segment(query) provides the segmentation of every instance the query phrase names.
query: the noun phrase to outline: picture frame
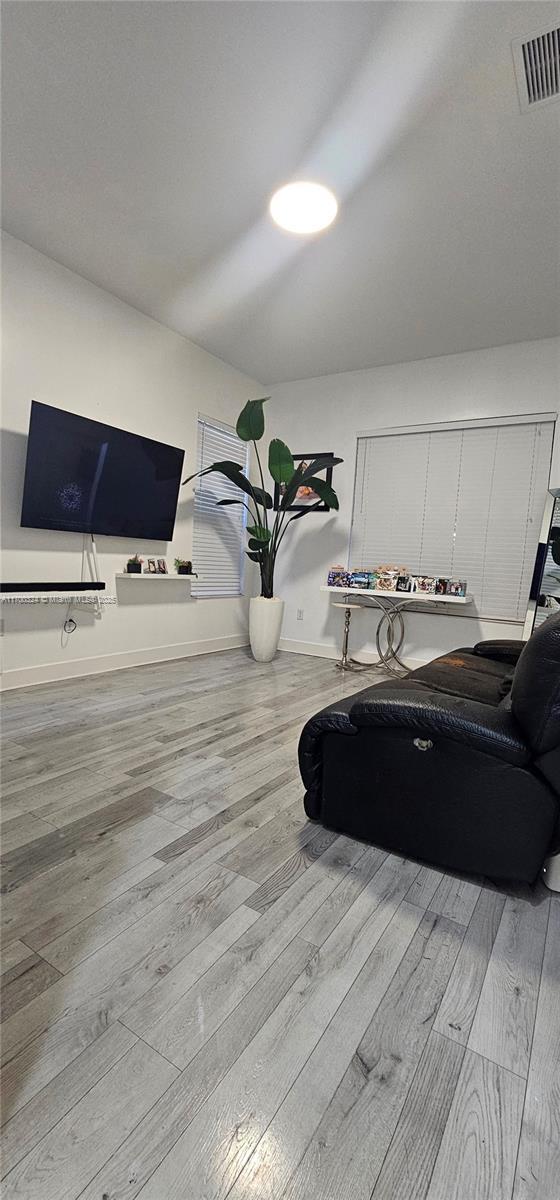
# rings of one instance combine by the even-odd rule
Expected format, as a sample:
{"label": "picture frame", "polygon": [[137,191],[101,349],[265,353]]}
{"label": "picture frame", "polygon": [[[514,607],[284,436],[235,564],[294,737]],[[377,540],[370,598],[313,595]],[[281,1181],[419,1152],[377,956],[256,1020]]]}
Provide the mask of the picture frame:
{"label": "picture frame", "polygon": [[157,558],[157,573],[168,575],[168,570],[166,560],[163,558]]}
{"label": "picture frame", "polygon": [[350,574],[344,566],[334,566],[329,570],[327,580],[327,586],[332,587],[348,587],[350,580]]}
{"label": "picture frame", "polygon": [[417,576],[414,589],[416,593],[435,594],[436,590],[436,581],[435,577]]}
{"label": "picture frame", "polygon": [[410,593],[413,589],[412,577],[406,574],[404,574],[397,577],[395,589],[397,592]]}
{"label": "picture frame", "polygon": [[371,579],[371,573],[367,571],[352,571],[349,576],[348,585],[351,588],[368,589],[371,585],[370,581]]}
{"label": "picture frame", "polygon": [[[287,511],[305,511],[310,509],[317,512],[330,512],[329,506],[323,502],[318,503],[319,497],[310,489],[304,485],[297,493],[293,503],[287,507]],[[311,464],[317,458],[334,458],[334,452],[316,452],[305,454],[298,454],[293,456],[295,467],[301,463]],[[275,483],[274,494],[274,509],[278,511],[286,485]],[[328,465],[318,472],[318,478],[322,478],[332,487],[333,467]],[[300,492],[305,494],[300,496]]]}
{"label": "picture frame", "polygon": [[156,560],[152,558],[147,558],[147,573],[153,574],[157,574]]}
{"label": "picture frame", "polygon": [[449,579],[446,594],[455,597],[466,597],[467,585],[466,580],[453,580]]}

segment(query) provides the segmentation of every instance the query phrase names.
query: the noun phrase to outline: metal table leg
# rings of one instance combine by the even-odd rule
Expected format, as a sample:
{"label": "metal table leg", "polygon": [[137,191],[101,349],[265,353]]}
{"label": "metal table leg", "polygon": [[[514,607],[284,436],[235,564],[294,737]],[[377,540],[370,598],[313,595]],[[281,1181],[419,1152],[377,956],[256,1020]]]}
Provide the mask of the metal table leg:
{"label": "metal table leg", "polygon": [[[404,641],[405,633],[403,610],[407,604],[418,598],[406,594],[399,601],[374,595],[364,597],[360,596],[360,605],[365,608],[377,607],[380,612],[375,638],[379,661],[375,663],[361,663],[351,657],[348,651],[351,611],[349,598],[353,593],[346,593],[345,601],[346,605],[341,660],[335,665],[342,671],[383,670],[401,679],[409,674],[409,669],[400,657],[400,652]],[[387,644],[385,650],[381,641],[384,633]]]}
{"label": "metal table leg", "polygon": [[[399,678],[408,673],[408,669],[399,657],[399,652],[403,642],[405,633],[404,622],[400,609],[401,603],[393,605],[389,598],[385,599],[375,595],[362,597],[363,607],[368,608],[376,607],[381,611],[376,631],[376,645],[379,659],[377,663],[367,664],[368,669],[382,670]],[[387,648],[383,648],[381,639],[384,626],[386,626],[385,634],[387,641]],[[395,631],[395,621],[399,622],[398,627]],[[395,662],[401,670],[395,668]]]}
{"label": "metal table leg", "polygon": [[[398,655],[404,641],[405,629],[402,611],[405,602],[393,602],[388,599],[385,605],[380,605],[383,611],[379,621],[376,633],[376,644],[379,655],[388,671],[400,678],[408,673],[408,668]],[[384,653],[381,644],[381,633],[386,623],[385,635],[387,640],[387,649]],[[394,631],[397,621],[399,626],[397,635]],[[395,664],[402,669],[397,671]]]}
{"label": "metal table leg", "polygon": [[342,648],[342,655],[340,660],[336,664],[337,669],[344,671],[361,672],[359,671],[370,669],[370,664],[361,664],[349,656],[348,651],[349,636],[351,616],[351,608],[346,605],[344,613],[344,624]]}

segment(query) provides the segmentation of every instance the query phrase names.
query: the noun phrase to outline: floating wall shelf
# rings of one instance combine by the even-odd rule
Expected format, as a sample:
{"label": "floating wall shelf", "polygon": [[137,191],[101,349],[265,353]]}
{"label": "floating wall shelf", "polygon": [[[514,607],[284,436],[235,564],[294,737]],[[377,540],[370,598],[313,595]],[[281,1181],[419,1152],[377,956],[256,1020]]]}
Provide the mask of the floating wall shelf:
{"label": "floating wall shelf", "polygon": [[191,575],[155,573],[134,573],[122,572],[115,575],[115,579],[123,579],[139,581],[164,581],[168,582],[173,581],[191,582],[194,581],[199,582],[201,577],[193,574]]}

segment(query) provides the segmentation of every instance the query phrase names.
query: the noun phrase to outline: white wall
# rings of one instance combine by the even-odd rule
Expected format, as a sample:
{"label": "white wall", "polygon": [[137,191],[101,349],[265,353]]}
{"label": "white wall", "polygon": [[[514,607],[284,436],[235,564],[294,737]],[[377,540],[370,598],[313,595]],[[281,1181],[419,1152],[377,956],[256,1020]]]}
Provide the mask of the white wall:
{"label": "white wall", "polygon": [[[560,339],[549,339],[357,372],[343,373],[274,387],[268,410],[276,434],[286,441],[294,453],[333,451],[345,460],[334,472],[334,483],[340,499],[339,515],[312,515],[292,524],[290,547],[287,536],[275,591],[287,601],[281,641],[283,648],[331,656],[339,653],[342,618],[341,610],[331,610],[329,595],[318,591],[330,565],[347,562],[357,433],[378,428],[559,410]],[[521,637],[520,627],[445,614],[439,609],[436,615],[411,615],[406,619],[407,637],[404,652],[409,659],[427,660],[438,653],[488,637]],[[354,619],[353,648],[367,660],[374,652],[371,636],[376,616],[363,612]],[[560,487],[560,455],[555,455],[551,485]],[[303,620],[297,621],[297,609],[303,609]]]}
{"label": "white wall", "polygon": [[[34,399],[186,448],[186,468],[196,468],[196,422],[199,411],[233,423],[246,398],[263,393],[259,385],[196,346],[20,242],[8,237],[3,240],[4,329],[3,333],[2,536],[4,581],[80,579],[82,536],[76,534],[19,528],[30,402]],[[247,607],[244,598],[190,600],[186,584],[114,582],[131,552],[166,558],[171,567],[174,556],[192,557],[192,493],[189,487],[181,494],[173,543],[133,543],[121,538],[98,537],[101,576],[119,600],[96,620],[91,609],[72,612],[79,626],[65,642],[60,631],[66,610],[57,605],[3,606],[4,636],[2,640],[4,686],[12,686],[246,643]]]}

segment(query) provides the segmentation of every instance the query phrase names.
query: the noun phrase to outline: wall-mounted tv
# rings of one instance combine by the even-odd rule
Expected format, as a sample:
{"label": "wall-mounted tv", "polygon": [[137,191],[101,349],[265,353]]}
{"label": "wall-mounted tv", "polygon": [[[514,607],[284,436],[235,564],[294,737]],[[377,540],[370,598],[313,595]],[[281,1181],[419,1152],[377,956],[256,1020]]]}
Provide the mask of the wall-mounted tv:
{"label": "wall-mounted tv", "polygon": [[172,538],[184,456],[183,450],[41,403],[33,401],[31,411],[21,521],[21,526],[125,537],[168,541]]}

